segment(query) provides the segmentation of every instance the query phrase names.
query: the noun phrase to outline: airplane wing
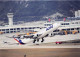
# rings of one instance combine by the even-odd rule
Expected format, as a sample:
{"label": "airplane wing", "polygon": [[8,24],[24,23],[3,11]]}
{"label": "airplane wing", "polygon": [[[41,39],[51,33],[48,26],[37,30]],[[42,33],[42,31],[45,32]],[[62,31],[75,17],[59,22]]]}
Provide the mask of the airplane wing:
{"label": "airplane wing", "polygon": [[25,35],[24,38],[33,38],[34,35]]}
{"label": "airplane wing", "polygon": [[34,37],[34,35],[24,35],[24,38],[33,38],[33,39],[36,38],[37,37],[37,38],[43,34],[38,34],[36,35],[38,36]]}
{"label": "airplane wing", "polygon": [[11,36],[7,36],[5,37],[12,38],[21,38],[18,36],[14,37],[16,36],[13,36],[9,37]]}

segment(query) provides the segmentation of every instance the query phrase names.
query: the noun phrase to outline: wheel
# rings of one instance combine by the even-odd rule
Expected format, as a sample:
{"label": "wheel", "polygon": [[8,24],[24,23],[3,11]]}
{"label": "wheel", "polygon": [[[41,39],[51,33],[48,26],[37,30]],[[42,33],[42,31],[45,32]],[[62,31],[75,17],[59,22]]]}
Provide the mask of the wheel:
{"label": "wheel", "polygon": [[41,42],[45,42],[44,41],[43,37]]}
{"label": "wheel", "polygon": [[33,43],[35,43],[36,39],[34,39]]}

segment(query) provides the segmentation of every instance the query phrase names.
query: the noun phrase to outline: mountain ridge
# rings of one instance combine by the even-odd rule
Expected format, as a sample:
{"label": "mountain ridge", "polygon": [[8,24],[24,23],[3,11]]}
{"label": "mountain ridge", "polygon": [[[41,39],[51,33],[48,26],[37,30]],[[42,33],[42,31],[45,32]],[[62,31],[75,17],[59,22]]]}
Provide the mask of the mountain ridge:
{"label": "mountain ridge", "polygon": [[33,21],[45,19],[42,17],[46,16],[50,16],[57,13],[58,11],[58,13],[64,15],[59,17],[70,17],[74,16],[74,13],[75,11],[80,9],[80,4],[79,6],[80,2],[80,1],[0,1],[0,20],[2,20],[7,22],[8,21],[7,14],[7,13],[12,12],[14,15],[14,21],[23,21],[21,20],[26,21]]}

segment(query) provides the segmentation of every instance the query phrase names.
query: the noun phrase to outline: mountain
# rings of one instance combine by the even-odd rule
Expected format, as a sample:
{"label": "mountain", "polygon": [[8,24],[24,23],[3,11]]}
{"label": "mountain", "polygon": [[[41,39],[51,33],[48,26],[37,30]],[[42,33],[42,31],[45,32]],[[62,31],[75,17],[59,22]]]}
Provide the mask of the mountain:
{"label": "mountain", "polygon": [[[57,17],[70,17],[74,16],[74,11],[79,10],[80,8],[80,4],[79,6],[80,2],[80,1],[0,1],[0,21],[4,21],[7,22],[8,21],[7,14],[7,13],[12,12],[14,15],[14,21],[23,21],[21,20],[26,21],[34,21],[46,19],[43,17],[47,16],[48,17],[53,16],[54,18]],[[56,14],[59,16],[54,15]]]}

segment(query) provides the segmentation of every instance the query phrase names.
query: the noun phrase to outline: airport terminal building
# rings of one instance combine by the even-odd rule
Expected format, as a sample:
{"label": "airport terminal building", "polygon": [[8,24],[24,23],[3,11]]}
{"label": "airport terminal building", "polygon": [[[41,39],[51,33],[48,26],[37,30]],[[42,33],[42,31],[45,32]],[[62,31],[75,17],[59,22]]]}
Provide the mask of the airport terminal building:
{"label": "airport terminal building", "polygon": [[[7,15],[8,19],[9,23],[8,21],[9,25],[1,26],[0,27],[0,34],[5,33],[13,33],[22,32],[26,33],[30,31],[31,32],[39,31],[40,29],[45,28],[53,24],[54,23],[59,23],[62,25],[56,30],[52,32],[57,33],[61,31],[62,33],[62,31],[67,32],[74,31],[74,30],[78,32],[80,32],[80,21],[79,17],[76,17],[72,18],[73,20],[69,20],[55,21],[57,20],[51,21],[40,21],[29,23],[31,22],[29,22],[22,24],[13,25],[13,13],[8,13]],[[68,19],[69,19],[69,18],[68,17]],[[70,18],[70,19],[71,19],[71,18]]]}

